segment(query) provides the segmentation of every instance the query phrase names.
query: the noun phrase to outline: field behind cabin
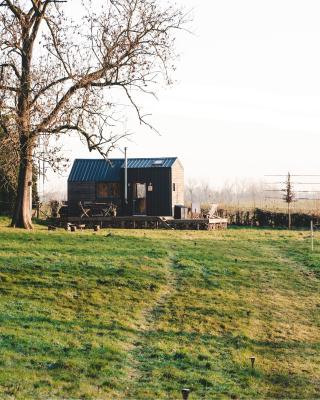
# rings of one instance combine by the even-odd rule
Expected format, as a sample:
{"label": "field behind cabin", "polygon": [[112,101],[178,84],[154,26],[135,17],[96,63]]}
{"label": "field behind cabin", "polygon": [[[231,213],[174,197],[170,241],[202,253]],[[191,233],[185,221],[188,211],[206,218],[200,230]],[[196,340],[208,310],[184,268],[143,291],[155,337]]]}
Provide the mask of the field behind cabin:
{"label": "field behind cabin", "polygon": [[[285,399],[319,399],[320,387],[320,295],[320,234],[316,233],[314,254],[310,250],[309,233],[247,229],[234,229],[218,232],[112,231],[69,233],[63,231],[47,232],[44,227],[37,226],[34,232],[15,231],[6,227],[8,220],[2,219],[0,226],[0,399],[180,399],[183,386],[192,389],[190,399]],[[256,356],[256,369],[251,369],[250,356]]]}

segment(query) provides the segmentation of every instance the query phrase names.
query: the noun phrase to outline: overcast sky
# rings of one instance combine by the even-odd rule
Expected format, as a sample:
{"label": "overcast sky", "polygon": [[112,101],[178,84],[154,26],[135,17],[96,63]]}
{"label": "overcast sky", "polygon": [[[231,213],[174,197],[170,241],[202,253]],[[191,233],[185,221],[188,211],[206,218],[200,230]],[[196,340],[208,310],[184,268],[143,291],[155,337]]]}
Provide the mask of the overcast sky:
{"label": "overcast sky", "polygon": [[[152,113],[150,121],[161,133],[161,137],[129,120],[128,127],[134,134],[131,143],[122,143],[129,146],[129,156],[136,157],[179,156],[185,167],[186,179],[206,180],[215,185],[238,177],[258,179],[269,173],[319,173],[320,117],[320,1],[268,0],[178,0],[182,5],[193,10],[194,20],[191,26],[194,33],[180,36],[177,44],[180,58],[175,76],[177,82],[172,88],[158,91],[159,101],[144,100],[144,111]],[[68,158],[94,157],[76,140],[69,141],[64,145]],[[57,177],[51,176],[47,188],[57,187]],[[59,187],[65,187],[66,177],[59,177]],[[120,151],[115,151],[112,156],[121,156]]]}

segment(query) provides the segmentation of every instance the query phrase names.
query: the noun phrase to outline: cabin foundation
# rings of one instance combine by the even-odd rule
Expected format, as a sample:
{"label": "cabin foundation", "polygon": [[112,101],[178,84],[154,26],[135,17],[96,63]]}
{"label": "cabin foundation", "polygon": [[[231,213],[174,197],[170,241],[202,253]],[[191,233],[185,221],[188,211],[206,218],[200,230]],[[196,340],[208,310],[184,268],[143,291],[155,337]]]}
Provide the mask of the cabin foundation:
{"label": "cabin foundation", "polygon": [[91,217],[87,218],[71,217],[59,220],[59,226],[66,226],[70,224],[74,226],[80,226],[96,230],[96,227],[105,228],[132,229],[157,229],[180,230],[210,230],[227,229],[227,220],[218,218],[198,219],[189,219],[179,220],[171,218],[171,219],[159,217],[137,216],[132,217]]}

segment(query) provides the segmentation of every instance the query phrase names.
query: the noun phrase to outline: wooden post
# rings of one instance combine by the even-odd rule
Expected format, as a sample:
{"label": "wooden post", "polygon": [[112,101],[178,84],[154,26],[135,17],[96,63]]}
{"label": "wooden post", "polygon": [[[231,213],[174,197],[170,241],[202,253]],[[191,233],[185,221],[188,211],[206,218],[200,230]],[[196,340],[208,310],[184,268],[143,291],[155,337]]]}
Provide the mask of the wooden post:
{"label": "wooden post", "polygon": [[182,399],[184,400],[188,400],[190,393],[190,389],[182,389]]}
{"label": "wooden post", "polygon": [[36,207],[37,213],[37,219],[40,219],[40,201],[38,201],[37,204],[37,209]]}

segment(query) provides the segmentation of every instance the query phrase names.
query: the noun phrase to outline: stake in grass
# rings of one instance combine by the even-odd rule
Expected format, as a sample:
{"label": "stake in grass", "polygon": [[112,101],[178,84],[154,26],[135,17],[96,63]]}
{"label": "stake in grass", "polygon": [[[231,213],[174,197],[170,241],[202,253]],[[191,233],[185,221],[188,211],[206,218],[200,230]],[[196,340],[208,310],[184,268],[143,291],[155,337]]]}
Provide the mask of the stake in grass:
{"label": "stake in grass", "polygon": [[190,389],[182,389],[182,396],[183,400],[188,400],[190,393]]}
{"label": "stake in grass", "polygon": [[311,220],[311,249],[313,253],[314,250],[314,229],[313,220]]}
{"label": "stake in grass", "polygon": [[254,369],[254,367],[256,359],[253,355],[251,358],[250,356],[250,358],[252,369]]}

